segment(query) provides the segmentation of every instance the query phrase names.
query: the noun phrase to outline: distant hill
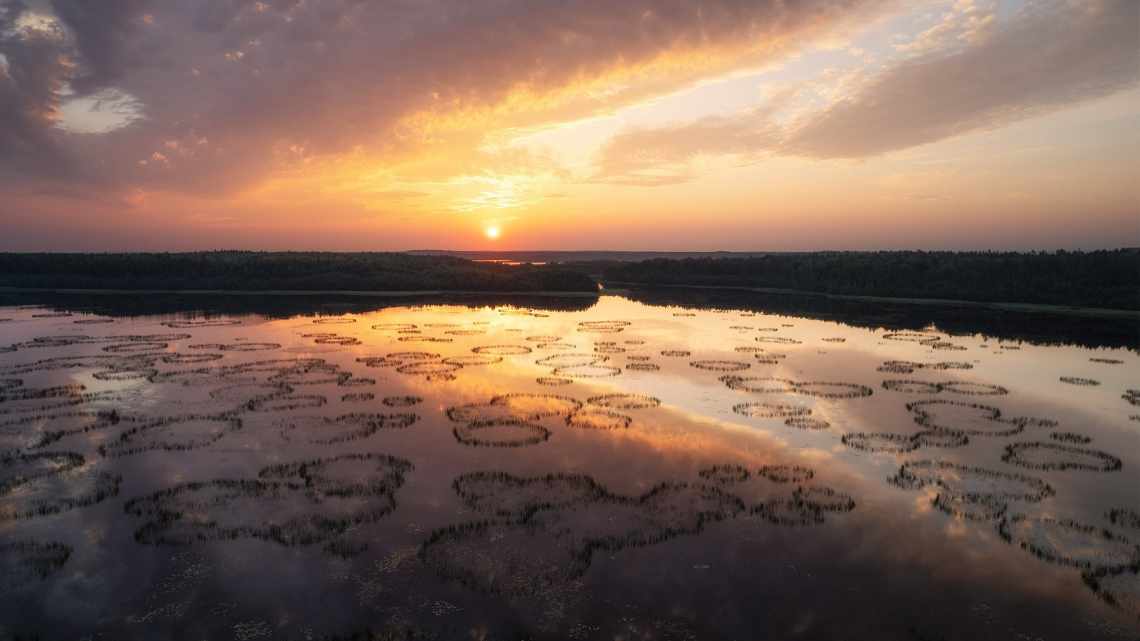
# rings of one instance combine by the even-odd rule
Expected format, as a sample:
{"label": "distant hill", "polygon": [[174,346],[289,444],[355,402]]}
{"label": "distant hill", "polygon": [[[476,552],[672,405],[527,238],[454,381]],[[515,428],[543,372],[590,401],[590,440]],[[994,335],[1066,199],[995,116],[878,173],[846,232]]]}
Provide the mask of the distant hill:
{"label": "distant hill", "polygon": [[514,267],[444,256],[426,256],[401,253],[253,252],[237,251],[181,253],[74,253],[0,254],[0,287],[59,289],[204,290],[407,291],[530,292],[541,291],[597,292],[596,281],[584,274],[554,267],[532,266]]}

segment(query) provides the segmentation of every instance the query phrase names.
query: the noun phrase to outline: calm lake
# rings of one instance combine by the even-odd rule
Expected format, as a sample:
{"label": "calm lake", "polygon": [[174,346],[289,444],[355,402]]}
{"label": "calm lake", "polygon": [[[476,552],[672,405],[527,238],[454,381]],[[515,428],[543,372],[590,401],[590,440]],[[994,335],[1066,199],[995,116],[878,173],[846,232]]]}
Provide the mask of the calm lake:
{"label": "calm lake", "polygon": [[567,299],[426,301],[248,306],[234,298],[199,314],[189,298],[169,308],[37,301],[0,307],[0,639],[739,639],[1137,639],[1140,635],[1140,373],[1135,321],[997,314],[969,309],[888,310],[831,303],[740,303],[678,294]]}

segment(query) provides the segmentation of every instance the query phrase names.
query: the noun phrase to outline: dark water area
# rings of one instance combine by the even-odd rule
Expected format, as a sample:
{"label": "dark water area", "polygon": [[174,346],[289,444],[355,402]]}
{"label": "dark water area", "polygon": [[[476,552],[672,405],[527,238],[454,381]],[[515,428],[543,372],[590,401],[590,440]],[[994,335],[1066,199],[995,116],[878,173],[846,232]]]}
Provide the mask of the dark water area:
{"label": "dark water area", "polygon": [[1137,639],[1140,633],[1140,358],[1125,322],[1059,317],[818,301],[797,308],[782,299],[633,292],[596,298],[363,299],[344,297],[18,297],[0,308],[0,639],[399,639]]}

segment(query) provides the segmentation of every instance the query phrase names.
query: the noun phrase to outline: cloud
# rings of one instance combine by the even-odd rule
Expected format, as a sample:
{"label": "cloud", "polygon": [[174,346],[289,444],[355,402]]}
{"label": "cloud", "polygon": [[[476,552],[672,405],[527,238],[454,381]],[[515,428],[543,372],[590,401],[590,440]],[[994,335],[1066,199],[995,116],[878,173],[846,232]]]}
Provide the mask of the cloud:
{"label": "cloud", "polygon": [[[708,0],[697,4],[686,0],[571,0],[537,3],[530,0],[425,0],[414,2],[260,0],[51,0],[49,5],[65,36],[54,40],[10,33],[0,40],[0,49],[18,82],[0,81],[0,183],[28,149],[52,149],[82,172],[82,180],[101,185],[141,185],[154,188],[215,193],[247,186],[295,160],[364,151],[383,157],[434,143],[450,128],[544,122],[612,108],[739,65],[774,59],[837,27],[867,18],[890,0]],[[81,97],[112,91],[137,101],[139,116],[126,126],[97,135],[77,136],[56,126],[60,102],[68,90]],[[2,20],[11,23],[31,10],[19,1],[6,3]],[[208,142],[181,147],[185,153],[171,154],[163,147],[168,140]],[[45,169],[22,167],[19,175],[42,174]]]}
{"label": "cloud", "polygon": [[777,154],[825,159],[867,157],[930,143],[971,132],[994,128],[1134,87],[1140,80],[1140,53],[1135,25],[1140,24],[1140,4],[1132,0],[1093,0],[1088,2],[1036,1],[986,37],[957,38],[945,49],[897,61],[876,75],[859,75],[851,88],[822,109],[798,113],[794,118],[778,117],[796,98],[788,93],[760,108],[730,117],[711,118],[669,127],[625,132],[608,141],[601,153],[599,178],[611,182],[627,181],[663,169],[674,172],[696,156]]}

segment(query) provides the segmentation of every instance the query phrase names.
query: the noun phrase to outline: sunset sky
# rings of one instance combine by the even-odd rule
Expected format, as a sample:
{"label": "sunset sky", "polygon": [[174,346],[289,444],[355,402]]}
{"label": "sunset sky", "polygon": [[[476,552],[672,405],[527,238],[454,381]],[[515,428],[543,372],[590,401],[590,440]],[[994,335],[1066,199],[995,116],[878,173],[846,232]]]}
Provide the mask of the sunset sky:
{"label": "sunset sky", "polygon": [[474,249],[787,250],[907,248],[1092,248],[1140,245],[1140,1],[1124,0],[0,0],[0,251],[63,250],[323,249],[333,250]]}

